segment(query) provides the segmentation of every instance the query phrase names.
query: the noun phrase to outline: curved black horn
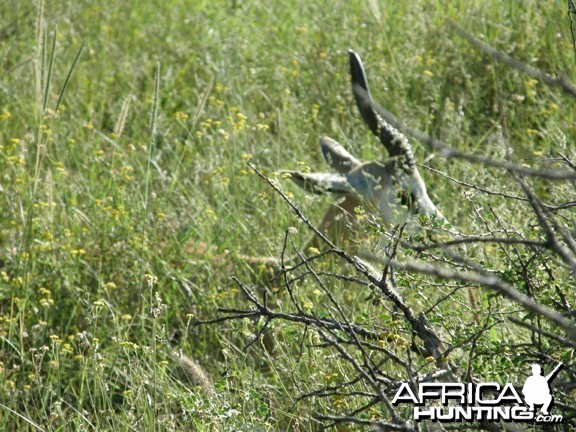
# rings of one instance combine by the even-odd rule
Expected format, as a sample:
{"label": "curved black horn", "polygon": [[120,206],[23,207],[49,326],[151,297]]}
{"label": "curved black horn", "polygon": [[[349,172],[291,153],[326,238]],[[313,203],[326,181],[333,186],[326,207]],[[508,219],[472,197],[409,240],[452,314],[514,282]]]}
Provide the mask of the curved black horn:
{"label": "curved black horn", "polygon": [[351,79],[353,92],[360,114],[371,130],[379,139],[388,152],[391,157],[399,156],[404,158],[409,168],[415,167],[415,162],[410,144],[405,136],[389,124],[384,119],[379,113],[381,109],[373,100],[369,90],[368,83],[363,64],[359,55],[352,50],[349,50]]}

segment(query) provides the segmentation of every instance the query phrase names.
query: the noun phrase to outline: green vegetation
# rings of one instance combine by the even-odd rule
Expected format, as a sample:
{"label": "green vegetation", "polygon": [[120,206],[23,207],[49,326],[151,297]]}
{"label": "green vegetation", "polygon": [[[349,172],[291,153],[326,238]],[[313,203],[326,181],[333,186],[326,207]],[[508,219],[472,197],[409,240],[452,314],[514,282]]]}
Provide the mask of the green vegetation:
{"label": "green vegetation", "polygon": [[[283,169],[328,171],[318,148],[318,136],[330,135],[363,159],[382,159],[387,154],[361,122],[349,87],[347,48],[353,48],[364,58],[374,98],[404,121],[461,151],[506,159],[506,136],[515,162],[537,168],[557,166],[558,151],[572,157],[576,135],[574,101],[564,94],[485,56],[448,28],[449,19],[492,46],[545,71],[573,76],[575,63],[565,2],[543,1],[284,2],[241,1],[64,2],[9,2],[0,5],[0,306],[0,430],[96,430],[316,430],[320,424],[314,417],[353,411],[352,401],[340,395],[297,402],[298,395],[353,378],[355,370],[322,348],[317,333],[294,324],[274,320],[271,331],[276,340],[272,356],[258,344],[244,350],[260,327],[249,319],[195,327],[194,321],[215,318],[217,307],[250,308],[231,275],[250,285],[258,280],[239,255],[279,256],[288,227],[298,227],[289,240],[302,247],[310,235],[284,202],[247,165],[248,161],[280,184],[313,222],[319,220],[331,199],[308,196],[276,173]],[[449,356],[462,367],[487,380],[521,379],[534,357],[517,346],[530,346],[536,336],[508,326],[507,315],[538,320],[486,289],[474,288],[479,310],[471,312],[467,284],[397,271],[396,282],[417,309],[426,310],[453,290],[428,316],[456,348]],[[540,238],[539,226],[528,204],[464,188],[433,172],[421,168],[432,199],[455,227],[472,236],[505,229],[527,238]],[[526,277],[505,248],[472,244],[467,256],[546,305],[574,304],[573,282],[565,268],[552,270],[524,248],[516,253],[536,265],[524,268],[534,285],[525,286]],[[392,307],[384,307],[370,288],[330,279],[330,288],[352,321],[386,334],[378,343],[402,354],[412,338]],[[522,196],[520,185],[504,171],[435,156],[425,163],[451,177],[485,188]],[[182,378],[174,350],[196,359],[214,380],[215,396]],[[557,203],[574,199],[573,184],[534,180],[531,185],[544,202]],[[297,294],[307,310],[326,315],[326,294],[310,281],[299,285]],[[494,313],[494,320],[478,339],[476,356],[467,358],[466,342],[477,330],[472,315]],[[553,359],[571,363],[572,350],[557,348],[550,340],[539,340],[539,348]],[[375,406],[362,414],[367,418],[388,420],[384,407]],[[294,310],[286,293],[268,299],[281,309]],[[421,162],[431,155],[425,145],[413,142],[416,158]],[[415,358],[422,374],[434,372],[434,361]],[[341,269],[336,258],[318,265],[324,270]],[[571,229],[575,214],[569,209],[560,215]],[[401,371],[385,370],[390,379],[405,379]],[[358,237],[380,235],[372,228]]]}

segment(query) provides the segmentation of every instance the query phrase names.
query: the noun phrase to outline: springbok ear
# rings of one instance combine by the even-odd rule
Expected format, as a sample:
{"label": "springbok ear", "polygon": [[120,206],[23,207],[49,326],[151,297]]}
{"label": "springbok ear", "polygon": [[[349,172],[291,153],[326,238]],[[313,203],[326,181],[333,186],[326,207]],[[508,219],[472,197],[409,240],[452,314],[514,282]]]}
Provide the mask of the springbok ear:
{"label": "springbok ear", "polygon": [[326,162],[333,168],[340,173],[345,174],[349,172],[362,163],[352,155],[341,145],[336,141],[328,137],[324,136],[320,138],[320,145]]}
{"label": "springbok ear", "polygon": [[289,174],[292,181],[306,191],[318,194],[329,192],[339,194],[348,194],[353,192],[353,190],[348,183],[347,179],[343,175],[330,173],[303,173],[296,171],[281,171],[281,174]]}

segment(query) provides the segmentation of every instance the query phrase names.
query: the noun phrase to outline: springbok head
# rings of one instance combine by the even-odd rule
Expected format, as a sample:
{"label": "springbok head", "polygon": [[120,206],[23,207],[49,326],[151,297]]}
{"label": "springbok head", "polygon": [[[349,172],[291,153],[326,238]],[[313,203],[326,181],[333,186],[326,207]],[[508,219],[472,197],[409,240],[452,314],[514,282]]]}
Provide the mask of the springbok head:
{"label": "springbok head", "polygon": [[[379,113],[381,109],[373,100],[370,93],[364,67],[358,54],[349,50],[352,90],[361,116],[386,149],[390,157],[386,162],[362,162],[349,153],[342,145],[328,137],[320,137],[320,144],[325,160],[338,173],[304,173],[296,171],[286,171],[297,184],[305,190],[317,193],[330,192],[340,196],[340,212],[353,214],[354,207],[361,205],[372,208],[379,212],[384,224],[391,226],[407,222],[417,213],[445,222],[445,218],[429,198],[425,184],[418,170],[411,147],[406,137],[385,121]],[[333,223],[329,219],[334,216],[330,209],[321,225]]]}

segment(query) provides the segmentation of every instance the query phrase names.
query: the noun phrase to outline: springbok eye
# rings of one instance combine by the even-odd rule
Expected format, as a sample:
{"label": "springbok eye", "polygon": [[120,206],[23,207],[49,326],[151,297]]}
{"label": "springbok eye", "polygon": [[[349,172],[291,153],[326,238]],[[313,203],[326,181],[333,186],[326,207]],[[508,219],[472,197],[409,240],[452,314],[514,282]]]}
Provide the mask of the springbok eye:
{"label": "springbok eye", "polygon": [[417,211],[417,204],[418,202],[415,194],[413,190],[409,193],[405,190],[398,192],[397,197],[400,202],[402,206],[406,206],[409,210],[413,211]]}
{"label": "springbok eye", "polygon": [[410,200],[411,202],[409,207],[410,207],[413,212],[417,212],[419,211],[418,206],[419,208],[419,202],[417,198],[417,195],[413,189],[410,194]]}
{"label": "springbok eye", "polygon": [[397,197],[400,202],[402,206],[406,206],[410,208],[410,203],[409,196],[407,191],[403,190],[404,191],[400,191],[397,193]]}

